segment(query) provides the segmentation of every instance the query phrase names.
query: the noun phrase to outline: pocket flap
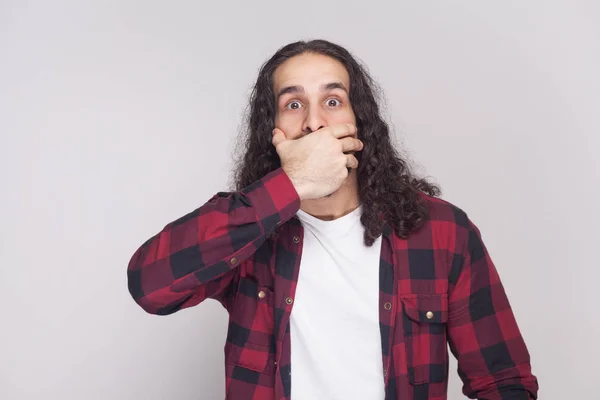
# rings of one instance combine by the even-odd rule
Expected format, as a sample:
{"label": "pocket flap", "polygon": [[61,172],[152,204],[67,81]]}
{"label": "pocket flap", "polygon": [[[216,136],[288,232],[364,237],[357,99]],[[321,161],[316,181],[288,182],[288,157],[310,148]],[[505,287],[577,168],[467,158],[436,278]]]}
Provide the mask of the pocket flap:
{"label": "pocket flap", "polygon": [[405,314],[413,321],[421,323],[447,323],[448,317],[448,301],[447,294],[408,294],[400,296]]}

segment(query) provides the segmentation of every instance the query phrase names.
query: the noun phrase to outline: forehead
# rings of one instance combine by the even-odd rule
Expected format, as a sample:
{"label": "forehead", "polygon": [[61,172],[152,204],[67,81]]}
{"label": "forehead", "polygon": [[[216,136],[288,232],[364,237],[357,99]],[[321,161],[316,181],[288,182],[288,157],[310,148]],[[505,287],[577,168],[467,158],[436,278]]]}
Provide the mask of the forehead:
{"label": "forehead", "polygon": [[283,87],[295,85],[304,86],[308,91],[312,88],[316,88],[323,84],[338,81],[342,82],[349,89],[349,75],[345,67],[338,61],[330,57],[318,54],[306,53],[291,58],[282,64],[275,70],[273,78],[274,90],[276,92]]}

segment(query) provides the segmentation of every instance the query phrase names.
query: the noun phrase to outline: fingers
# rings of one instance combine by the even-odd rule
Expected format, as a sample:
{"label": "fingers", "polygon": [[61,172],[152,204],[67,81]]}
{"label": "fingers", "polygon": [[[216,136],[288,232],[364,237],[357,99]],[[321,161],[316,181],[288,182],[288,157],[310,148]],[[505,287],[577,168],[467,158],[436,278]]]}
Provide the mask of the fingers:
{"label": "fingers", "polygon": [[351,137],[345,137],[341,139],[339,139],[342,145],[342,152],[347,153],[353,151],[358,151],[362,150],[364,146],[362,142],[358,139]]}
{"label": "fingers", "polygon": [[285,134],[280,129],[276,128],[273,131],[273,133],[272,144],[276,147],[282,142],[286,140]]}
{"label": "fingers", "polygon": [[352,136],[356,137],[357,135],[357,129],[355,125],[349,124],[342,124],[340,125],[334,125],[329,127],[330,130],[334,137],[339,139],[348,136]]}
{"label": "fingers", "polygon": [[345,155],[346,159],[346,167],[354,169],[358,168],[358,160],[351,154],[347,154],[349,155]]}

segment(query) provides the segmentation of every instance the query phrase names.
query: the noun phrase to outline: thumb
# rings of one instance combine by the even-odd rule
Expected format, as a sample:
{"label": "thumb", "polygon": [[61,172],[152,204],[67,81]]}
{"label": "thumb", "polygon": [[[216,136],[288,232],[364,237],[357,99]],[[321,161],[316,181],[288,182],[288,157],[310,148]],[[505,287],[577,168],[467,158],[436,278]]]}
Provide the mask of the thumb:
{"label": "thumb", "polygon": [[284,133],[280,129],[276,128],[273,131],[273,133],[272,144],[277,147],[278,145],[286,140],[287,140]]}

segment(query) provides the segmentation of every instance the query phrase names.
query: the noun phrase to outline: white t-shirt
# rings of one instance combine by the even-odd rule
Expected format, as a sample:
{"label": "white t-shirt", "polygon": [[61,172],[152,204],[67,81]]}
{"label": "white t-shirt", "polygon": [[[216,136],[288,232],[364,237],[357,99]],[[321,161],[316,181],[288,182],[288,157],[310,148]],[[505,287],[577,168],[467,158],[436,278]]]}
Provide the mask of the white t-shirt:
{"label": "white t-shirt", "polygon": [[365,246],[363,240],[364,228],[360,222],[362,206],[350,213],[333,221],[323,221],[300,210],[297,215],[304,228],[304,239],[299,276],[291,317],[291,400],[384,399],[384,384],[379,316],[379,265],[381,246],[381,237],[377,239],[372,247]]}

